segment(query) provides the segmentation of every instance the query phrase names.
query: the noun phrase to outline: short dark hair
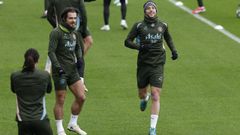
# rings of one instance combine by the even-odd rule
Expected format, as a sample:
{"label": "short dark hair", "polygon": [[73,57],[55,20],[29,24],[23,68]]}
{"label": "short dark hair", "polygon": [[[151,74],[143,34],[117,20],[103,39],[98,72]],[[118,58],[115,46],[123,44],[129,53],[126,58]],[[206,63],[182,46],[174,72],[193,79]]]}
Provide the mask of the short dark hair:
{"label": "short dark hair", "polygon": [[37,63],[40,56],[39,55],[38,51],[36,49],[32,48],[31,48],[27,50],[24,55],[25,60],[24,63],[23,67],[22,72],[25,72],[34,71],[35,67],[35,63]]}
{"label": "short dark hair", "polygon": [[69,12],[73,12],[77,13],[78,16],[79,12],[78,9],[77,9],[73,7],[68,7],[66,8],[65,8],[61,14],[61,18],[64,22],[65,21]]}

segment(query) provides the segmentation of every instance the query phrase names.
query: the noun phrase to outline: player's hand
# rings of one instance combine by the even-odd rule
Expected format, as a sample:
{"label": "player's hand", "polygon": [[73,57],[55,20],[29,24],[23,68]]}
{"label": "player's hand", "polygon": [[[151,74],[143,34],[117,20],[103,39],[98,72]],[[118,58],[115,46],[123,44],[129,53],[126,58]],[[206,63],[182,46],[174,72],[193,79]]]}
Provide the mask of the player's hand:
{"label": "player's hand", "polygon": [[78,70],[81,69],[81,68],[83,64],[83,59],[79,59],[78,61],[77,59],[76,66]]}
{"label": "player's hand", "polygon": [[58,71],[60,77],[61,76],[66,73],[65,72],[63,69],[63,68],[60,67]]}
{"label": "player's hand", "polygon": [[172,54],[172,58],[171,56],[172,60],[176,60],[178,58],[178,54],[177,51],[173,51]]}

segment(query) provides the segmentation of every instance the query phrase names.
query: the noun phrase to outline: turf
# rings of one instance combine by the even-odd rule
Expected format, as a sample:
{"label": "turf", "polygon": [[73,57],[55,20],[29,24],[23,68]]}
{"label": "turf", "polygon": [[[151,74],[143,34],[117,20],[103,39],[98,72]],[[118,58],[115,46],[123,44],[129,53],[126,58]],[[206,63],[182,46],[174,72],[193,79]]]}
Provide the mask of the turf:
{"label": "turf", "polygon": [[[239,87],[240,74],[239,53],[240,45],[234,41],[179,9],[166,0],[156,2],[159,9],[159,19],[166,21],[169,25],[169,29],[180,56],[177,61],[171,61],[169,48],[167,51],[167,62],[165,66],[165,77],[163,89],[161,96],[161,110],[160,117],[157,128],[157,132],[162,135],[231,135],[239,133],[240,92]],[[123,31],[120,27],[120,8],[111,4],[111,12],[110,21],[111,31],[107,32],[99,31],[103,23],[102,6],[102,1],[98,1],[86,4],[88,13],[89,26],[95,43],[86,56],[86,74],[85,78],[88,89],[87,100],[79,119],[79,125],[91,135],[144,135],[148,134],[150,112],[149,103],[145,112],[140,112],[136,86],[136,62],[137,52],[124,47],[124,40],[130,30]],[[14,120],[16,111],[15,102],[15,95],[10,91],[9,78],[11,72],[21,69],[23,62],[23,54],[27,48],[33,47],[39,50],[41,57],[38,65],[40,69],[44,68],[47,53],[48,43],[48,35],[52,29],[46,20],[40,18],[43,11],[43,1],[35,1],[29,0],[21,1],[7,0],[0,7],[0,55],[1,59],[0,70],[0,84],[1,88],[0,101],[0,135],[13,135],[17,134],[17,126]],[[235,11],[237,4],[237,0],[213,0],[204,2],[208,11],[201,15],[223,26],[228,30],[238,36],[240,36],[240,32],[238,29],[240,20],[235,18]],[[143,11],[142,6],[145,1],[131,0],[128,5],[127,21],[130,27],[137,21],[143,19]],[[54,104],[54,91],[47,98],[47,105],[48,113],[54,133],[56,135],[56,131],[52,109]],[[68,92],[65,106],[65,110],[64,125],[66,126],[69,119],[71,102],[73,98],[72,94]],[[196,6],[196,1],[191,1],[183,0],[184,4],[193,10]],[[225,10],[221,9],[223,4]],[[74,134],[67,131],[69,135]]]}

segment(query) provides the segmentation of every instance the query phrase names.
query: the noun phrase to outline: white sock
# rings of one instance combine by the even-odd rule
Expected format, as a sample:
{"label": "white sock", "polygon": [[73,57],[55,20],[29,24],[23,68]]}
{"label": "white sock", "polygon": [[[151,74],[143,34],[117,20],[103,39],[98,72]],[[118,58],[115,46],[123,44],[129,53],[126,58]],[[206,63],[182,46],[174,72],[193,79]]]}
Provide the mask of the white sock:
{"label": "white sock", "polygon": [[64,131],[63,124],[62,125],[63,120],[55,120],[57,129],[57,133],[63,132]]}
{"label": "white sock", "polygon": [[151,115],[150,126],[152,128],[156,128],[157,123],[158,119],[158,115],[151,114],[153,115]]}
{"label": "white sock", "polygon": [[71,114],[70,121],[69,120],[69,125],[77,125],[78,115],[75,115]]}

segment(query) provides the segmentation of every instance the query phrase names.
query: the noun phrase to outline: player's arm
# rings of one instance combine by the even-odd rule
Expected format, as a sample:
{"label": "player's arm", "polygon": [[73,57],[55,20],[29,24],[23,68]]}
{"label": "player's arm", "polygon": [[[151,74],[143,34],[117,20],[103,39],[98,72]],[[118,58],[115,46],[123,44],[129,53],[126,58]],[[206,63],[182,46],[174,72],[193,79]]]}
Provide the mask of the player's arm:
{"label": "player's arm", "polygon": [[134,40],[137,36],[137,32],[138,24],[137,22],[132,28],[127,37],[125,40],[125,46],[129,48],[139,50],[139,45],[134,42]]}
{"label": "player's arm", "polygon": [[164,25],[166,25],[166,29],[164,33],[164,38],[166,42],[172,53],[172,57],[170,57],[174,60],[176,60],[178,58],[178,54],[176,49],[173,43],[172,38],[168,30],[168,28],[166,24]]}
{"label": "player's arm", "polygon": [[14,76],[15,75],[11,74],[10,81],[10,87],[12,92],[15,93],[14,84]]}
{"label": "player's arm", "polygon": [[83,43],[82,38],[78,32],[76,34],[77,40],[75,48],[75,54],[77,61],[76,62],[76,66],[78,70],[78,72],[82,70],[84,65],[84,59],[82,58],[83,56],[83,49],[82,51],[83,48],[81,47],[84,47]]}
{"label": "player's arm", "polygon": [[83,52],[84,52],[82,47],[83,45],[83,41],[81,37],[77,32],[76,34],[77,40],[76,44],[77,42],[75,49],[75,53],[77,60],[81,59],[82,56],[83,58]]}
{"label": "player's arm", "polygon": [[47,92],[47,93],[51,93],[52,89],[51,75],[50,77],[50,75],[47,71],[48,79]]}
{"label": "player's arm", "polygon": [[166,25],[166,29],[164,33],[164,38],[167,44],[171,51],[171,52],[175,52],[174,51],[176,52],[176,49],[173,42],[172,38],[168,30],[167,24],[164,25]]}
{"label": "player's arm", "polygon": [[49,42],[48,55],[51,61],[53,66],[60,69],[61,67],[61,66],[57,59],[56,55],[55,51],[56,52],[57,47],[59,40],[58,42],[60,35],[60,34],[55,28],[50,34],[49,40],[50,38]]}

